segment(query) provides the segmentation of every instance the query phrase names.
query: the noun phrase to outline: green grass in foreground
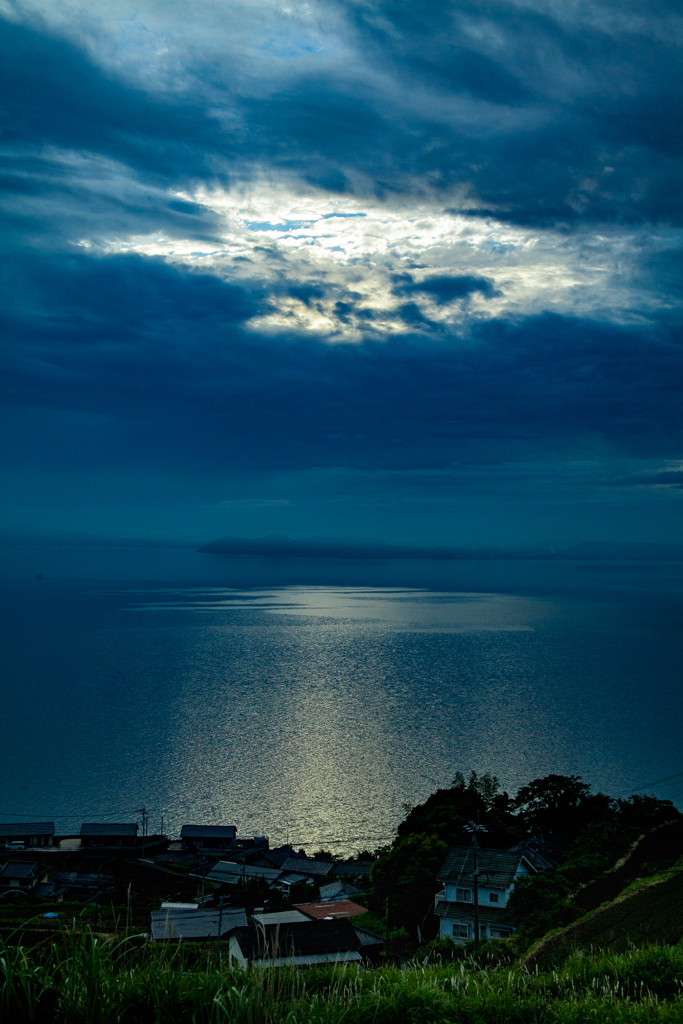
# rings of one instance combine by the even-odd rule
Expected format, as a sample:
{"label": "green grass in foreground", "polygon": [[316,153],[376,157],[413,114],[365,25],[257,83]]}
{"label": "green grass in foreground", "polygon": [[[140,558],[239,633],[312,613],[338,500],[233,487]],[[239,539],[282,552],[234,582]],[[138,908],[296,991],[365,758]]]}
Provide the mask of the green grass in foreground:
{"label": "green grass in foreground", "polygon": [[131,940],[102,941],[65,932],[58,945],[31,951],[15,946],[0,947],[0,1021],[39,1024],[220,1024],[381,1024],[443,1022],[458,1024],[531,1024],[538,1022],[614,1024],[625,1022],[683,1022],[683,947],[653,946],[614,955],[573,955],[556,971],[529,973],[514,967],[480,970],[474,961],[448,965],[421,964],[373,969],[329,966],[304,970],[218,970],[204,950],[156,947]]}

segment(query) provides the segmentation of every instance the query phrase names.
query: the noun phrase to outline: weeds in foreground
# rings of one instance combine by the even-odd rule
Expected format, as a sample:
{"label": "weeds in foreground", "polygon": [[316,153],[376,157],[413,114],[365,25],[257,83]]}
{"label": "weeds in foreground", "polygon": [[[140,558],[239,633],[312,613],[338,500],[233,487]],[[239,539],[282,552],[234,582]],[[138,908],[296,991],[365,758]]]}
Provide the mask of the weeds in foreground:
{"label": "weeds in foreground", "polygon": [[9,945],[0,945],[0,1021],[15,1024],[207,1024],[427,1024],[542,1024],[646,1024],[683,1023],[683,947],[653,946],[620,954],[574,954],[561,968],[546,972],[528,972],[512,964],[488,967],[471,959],[445,965],[419,961],[404,967],[359,968],[353,965],[326,965],[304,970],[280,968],[244,970],[225,965],[220,969],[201,948],[142,944],[139,939],[102,940],[88,933],[82,935],[66,932],[51,947],[31,950]]}

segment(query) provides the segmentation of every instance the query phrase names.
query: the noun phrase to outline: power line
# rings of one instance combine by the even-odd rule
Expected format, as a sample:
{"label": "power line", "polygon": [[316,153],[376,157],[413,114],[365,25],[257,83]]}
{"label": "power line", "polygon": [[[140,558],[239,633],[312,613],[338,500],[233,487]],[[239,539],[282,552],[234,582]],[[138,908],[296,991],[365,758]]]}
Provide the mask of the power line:
{"label": "power line", "polygon": [[683,770],[674,774],[629,790],[618,795],[618,798],[625,795],[630,794],[637,793],[663,783],[677,778],[683,776]]}

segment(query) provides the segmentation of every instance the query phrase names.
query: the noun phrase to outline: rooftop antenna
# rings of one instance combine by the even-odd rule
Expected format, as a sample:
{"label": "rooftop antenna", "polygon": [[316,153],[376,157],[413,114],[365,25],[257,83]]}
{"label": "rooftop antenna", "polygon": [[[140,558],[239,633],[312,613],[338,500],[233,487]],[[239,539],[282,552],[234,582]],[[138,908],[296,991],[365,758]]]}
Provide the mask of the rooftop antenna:
{"label": "rooftop antenna", "polygon": [[473,872],[474,894],[474,939],[475,953],[477,953],[479,948],[480,935],[479,912],[479,878],[481,873],[478,866],[478,857],[477,836],[479,832],[487,832],[490,830],[480,823],[479,818],[479,812],[477,812],[477,822],[470,821],[468,825],[464,826],[464,830],[473,834],[473,848],[474,868]]}

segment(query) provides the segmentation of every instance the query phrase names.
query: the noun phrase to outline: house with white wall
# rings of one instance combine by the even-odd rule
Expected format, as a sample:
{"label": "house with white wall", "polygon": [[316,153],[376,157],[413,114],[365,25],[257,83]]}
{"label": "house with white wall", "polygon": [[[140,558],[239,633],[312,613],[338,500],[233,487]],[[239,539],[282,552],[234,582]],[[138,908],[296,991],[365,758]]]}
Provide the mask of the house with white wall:
{"label": "house with white wall", "polygon": [[[509,898],[517,879],[551,868],[551,864],[530,848],[526,851],[523,845],[509,850],[478,849],[477,853],[478,867],[478,901],[480,938],[507,938],[517,930],[505,912]],[[473,846],[453,846],[450,851],[437,877],[444,887],[435,897],[435,912],[440,919],[439,936],[463,943],[474,939],[474,875],[475,867]]]}

